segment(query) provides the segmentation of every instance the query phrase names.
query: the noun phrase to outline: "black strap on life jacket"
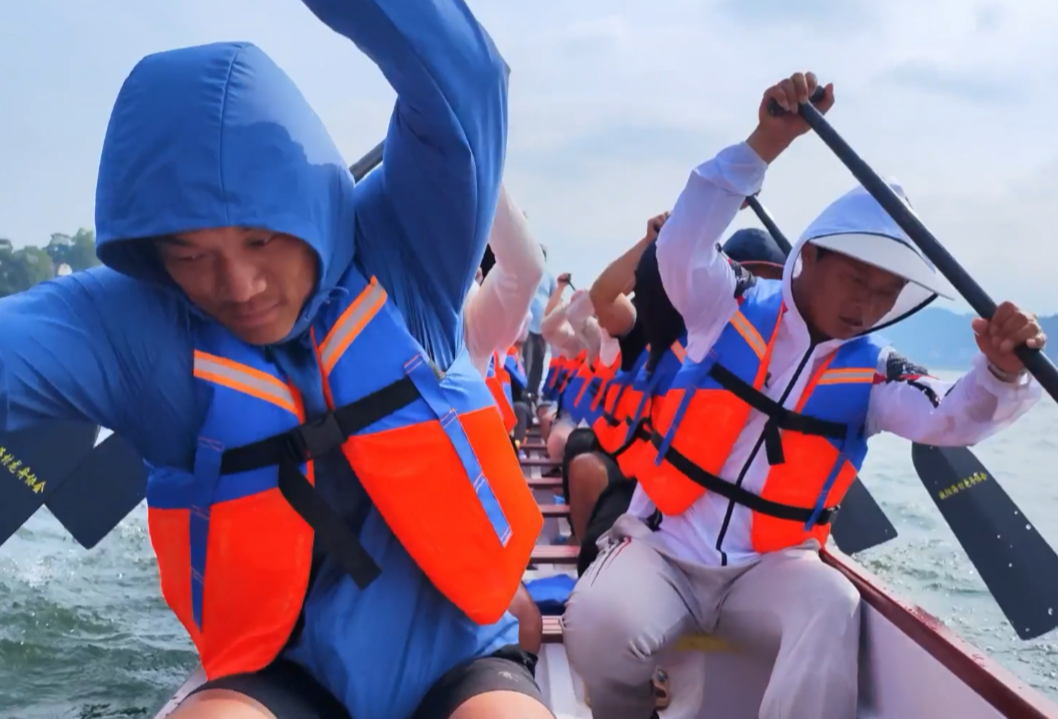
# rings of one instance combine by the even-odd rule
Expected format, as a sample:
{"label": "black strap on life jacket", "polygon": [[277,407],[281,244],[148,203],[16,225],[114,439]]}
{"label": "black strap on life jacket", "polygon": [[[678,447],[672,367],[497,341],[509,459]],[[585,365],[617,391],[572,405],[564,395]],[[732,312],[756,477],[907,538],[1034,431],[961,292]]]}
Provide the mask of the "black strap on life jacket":
{"label": "black strap on life jacket", "polygon": [[299,465],[340,447],[352,435],[407,406],[421,396],[410,377],[405,377],[354,402],[336,409],[286,432],[243,446],[226,450],[222,455],[221,474],[231,474],[278,465],[278,486],[282,495],[291,506],[312,528],[326,550],[362,590],[377,578],[381,570],[357,538],[369,512],[370,504],[364,501],[354,517],[356,527],[350,527],[301,472]]}
{"label": "black strap on life jacket", "polygon": [[715,363],[708,373],[718,384],[752,407],[768,417],[764,430],[764,440],[767,457],[770,465],[782,464],[784,460],[779,430],[784,429],[804,434],[824,437],[836,440],[844,441],[848,435],[848,428],[846,424],[817,418],[787,409],[746,382],[719,363]]}
{"label": "black strap on life jacket", "polygon": [[[675,469],[692,481],[708,490],[726,498],[753,511],[776,518],[804,523],[808,522],[815,510],[811,507],[807,508],[783,504],[766,499],[735,484],[724,480],[706,471],[670,445],[665,455],[665,461],[669,462]],[[839,507],[824,508],[815,521],[815,525],[825,525],[831,522]],[[656,432],[650,440],[657,449],[662,445],[663,437]]]}
{"label": "black strap on life jacket", "polygon": [[649,416],[642,417],[633,424],[629,418],[624,419],[624,424],[634,429],[631,432],[621,446],[614,451],[610,456],[616,459],[638,441],[651,441],[653,435],[653,431]]}

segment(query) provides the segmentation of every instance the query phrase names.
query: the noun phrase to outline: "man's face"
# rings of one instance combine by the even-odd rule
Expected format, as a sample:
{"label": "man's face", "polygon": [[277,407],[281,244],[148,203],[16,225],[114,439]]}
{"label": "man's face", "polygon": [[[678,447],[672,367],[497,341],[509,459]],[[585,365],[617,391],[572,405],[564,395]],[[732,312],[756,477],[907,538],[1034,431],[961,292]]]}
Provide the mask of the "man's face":
{"label": "man's face", "polygon": [[302,308],[315,287],[318,273],[316,253],[306,243],[294,237],[266,230],[226,227],[200,230],[156,240],[157,249],[167,271],[194,304],[245,342],[255,345],[265,345],[281,341],[290,333]]}
{"label": "man's face", "polygon": [[809,243],[802,250],[802,271],[796,280],[799,292],[795,292],[799,309],[816,331],[828,337],[836,339],[848,339],[872,328],[892,309],[907,281],[886,271],[836,252],[824,251]]}

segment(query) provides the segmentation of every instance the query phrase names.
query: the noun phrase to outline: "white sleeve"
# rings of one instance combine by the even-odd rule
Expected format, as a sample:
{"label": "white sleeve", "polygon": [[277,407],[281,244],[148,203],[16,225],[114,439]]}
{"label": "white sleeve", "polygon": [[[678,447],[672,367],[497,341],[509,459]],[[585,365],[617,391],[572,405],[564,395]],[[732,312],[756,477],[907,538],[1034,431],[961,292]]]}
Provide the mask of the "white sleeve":
{"label": "white sleeve", "polygon": [[518,334],[544,272],[544,258],[539,245],[530,234],[523,212],[514,204],[502,184],[489,243],[496,260],[494,266],[482,282],[480,291],[467,309],[466,319],[468,332],[473,328],[475,346],[471,350],[471,339],[466,340],[473,359],[476,354],[490,355],[495,351],[505,352],[517,340]]}
{"label": "white sleeve", "polygon": [[[723,149],[716,157],[695,168],[662,229],[657,241],[658,268],[664,288],[676,310],[683,316],[688,332],[688,354],[693,361],[700,361],[715,337],[719,326],[726,323],[736,304],[734,296],[737,280],[731,265],[718,250],[719,240],[747,197],[760,191],[767,165],[745,142]],[[697,336],[704,340],[695,342]]]}
{"label": "white sleeve", "polygon": [[572,348],[578,344],[576,333],[567,316],[569,305],[569,301],[563,300],[549,314],[545,316],[541,323],[541,332],[543,339],[556,348],[570,356],[575,355],[580,349],[571,352]]}
{"label": "white sleeve", "polygon": [[988,370],[987,359],[980,353],[974,360],[971,370],[954,382],[945,382],[929,376],[925,369],[912,364],[890,348],[882,352],[878,367],[879,382],[872,387],[866,427],[868,436],[883,431],[890,432],[917,443],[939,446],[971,446],[1010,426],[1040,400],[1041,390],[1040,385],[1027,374],[1015,382],[1002,382]]}

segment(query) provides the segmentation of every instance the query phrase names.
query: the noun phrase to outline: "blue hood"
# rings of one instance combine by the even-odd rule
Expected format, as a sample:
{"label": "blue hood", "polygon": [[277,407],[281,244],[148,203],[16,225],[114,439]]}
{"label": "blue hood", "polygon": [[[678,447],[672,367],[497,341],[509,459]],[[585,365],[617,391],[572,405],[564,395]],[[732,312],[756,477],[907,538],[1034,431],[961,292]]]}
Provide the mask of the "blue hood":
{"label": "blue hood", "polygon": [[151,238],[200,229],[232,226],[264,228],[301,238],[315,250],[319,259],[319,283],[291,334],[291,338],[304,332],[324,300],[337,291],[335,286],[352,261],[354,252],[354,183],[343,159],[320,120],[290,78],[262,51],[251,43],[216,43],[153,54],[140,61],[125,81],[114,106],[104,142],[96,190],[97,254],[102,263],[124,275],[174,288],[150,243]]}

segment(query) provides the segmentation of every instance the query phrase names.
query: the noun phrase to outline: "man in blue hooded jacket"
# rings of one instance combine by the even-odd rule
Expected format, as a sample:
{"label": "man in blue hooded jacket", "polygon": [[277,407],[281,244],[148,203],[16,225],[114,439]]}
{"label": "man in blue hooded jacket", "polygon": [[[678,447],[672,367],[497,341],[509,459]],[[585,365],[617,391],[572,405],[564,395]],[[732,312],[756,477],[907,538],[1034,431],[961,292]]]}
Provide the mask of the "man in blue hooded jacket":
{"label": "man in blue hooded jacket", "polygon": [[[294,84],[262,51],[249,43],[218,43],[146,56],[128,76],[113,109],[100,163],[96,211],[98,254],[105,267],[63,277],[0,301],[5,336],[0,351],[0,431],[12,431],[54,418],[84,419],[111,428],[134,444],[152,468],[175,468],[196,479],[203,450],[195,443],[214,412],[202,389],[198,347],[204,336],[254,356],[285,378],[305,418],[325,416],[331,399],[316,346],[319,318],[349,300],[348,277],[376,278],[438,377],[459,375],[465,362],[460,307],[483,253],[495,208],[506,142],[506,64],[462,0],[303,0],[310,10],[333,30],[350,39],[378,65],[399,95],[386,139],[384,165],[355,187],[339,151]],[[548,717],[532,675],[534,658],[517,650],[517,622],[507,613],[495,624],[478,625],[437,590],[370,502],[340,453],[315,458],[316,489],[358,535],[361,546],[382,571],[365,591],[328,554],[314,545],[312,575],[296,627],[282,652],[264,669],[208,681],[177,710],[173,717],[303,718],[352,716],[358,719]],[[235,421],[258,422],[260,417],[243,412]]]}

